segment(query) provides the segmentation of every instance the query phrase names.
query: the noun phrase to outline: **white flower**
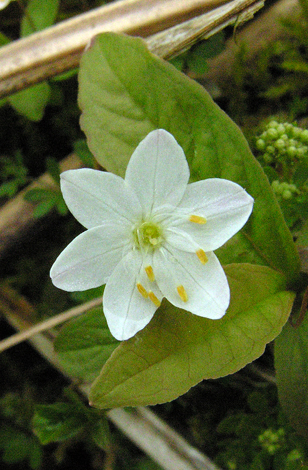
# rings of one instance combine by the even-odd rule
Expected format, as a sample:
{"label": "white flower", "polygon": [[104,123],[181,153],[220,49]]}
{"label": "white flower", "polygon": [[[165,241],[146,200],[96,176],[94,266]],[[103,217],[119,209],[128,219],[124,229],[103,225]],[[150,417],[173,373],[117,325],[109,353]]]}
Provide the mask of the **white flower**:
{"label": "white flower", "polygon": [[209,179],[189,184],[189,168],[183,151],[171,134],[161,129],[152,132],[142,141],[134,152],[127,167],[125,179],[110,173],[89,169],[70,170],[61,174],[61,187],[64,198],[70,210],[79,222],[88,229],[73,240],[57,259],[51,269],[51,275],[54,285],[64,290],[71,291],[85,290],[106,284],[103,299],[103,308],[111,333],[119,340],[128,339],[147,325],[165,297],[174,305],[197,315],[212,319],[219,319],[225,314],[230,298],[229,286],[224,272],[213,251],[222,245],[243,227],[252,210],[253,200],[238,184],[222,179]]}
{"label": "white flower", "polygon": [[12,0],[0,0],[0,10],[6,8],[11,1]]}

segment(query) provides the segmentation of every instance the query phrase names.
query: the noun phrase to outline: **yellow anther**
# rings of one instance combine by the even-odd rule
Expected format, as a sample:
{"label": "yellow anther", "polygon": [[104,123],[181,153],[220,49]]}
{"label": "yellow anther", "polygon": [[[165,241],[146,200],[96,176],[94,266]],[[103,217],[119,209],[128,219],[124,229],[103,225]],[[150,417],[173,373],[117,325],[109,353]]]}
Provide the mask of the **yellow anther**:
{"label": "yellow anther", "polygon": [[148,295],[150,299],[154,304],[156,307],[160,307],[161,303],[160,301],[152,291],[149,291]]}
{"label": "yellow anther", "polygon": [[196,253],[199,259],[202,264],[206,264],[206,263],[208,260],[208,258],[205,252],[203,251],[205,250],[200,249],[196,251]]}
{"label": "yellow anther", "polygon": [[139,283],[137,283],[137,288],[140,293],[144,298],[148,298],[149,296],[149,294],[143,286]]}
{"label": "yellow anther", "polygon": [[151,267],[150,265],[145,267],[145,271],[150,281],[153,282],[155,281],[155,277],[152,266]]}
{"label": "yellow anther", "polygon": [[184,287],[182,286],[184,285],[180,285],[177,287],[177,291],[180,297],[183,302],[187,302],[188,298],[188,296]]}
{"label": "yellow anther", "polygon": [[207,222],[206,219],[206,218],[196,215],[192,215],[189,217],[189,221],[194,223],[201,224],[205,224]]}
{"label": "yellow anther", "polygon": [[146,266],[144,269],[147,274],[148,277],[151,282],[154,282],[155,281],[155,277],[154,272],[152,266]]}

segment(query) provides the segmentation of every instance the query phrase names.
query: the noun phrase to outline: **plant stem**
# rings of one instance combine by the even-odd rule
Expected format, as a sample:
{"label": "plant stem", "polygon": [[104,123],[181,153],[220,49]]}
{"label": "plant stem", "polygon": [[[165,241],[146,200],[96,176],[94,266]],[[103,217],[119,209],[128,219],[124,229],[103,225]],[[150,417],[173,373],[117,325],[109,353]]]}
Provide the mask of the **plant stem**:
{"label": "plant stem", "polygon": [[28,339],[37,334],[52,328],[65,322],[72,318],[78,316],[95,307],[101,306],[102,301],[101,297],[92,300],[82,305],[75,307],[57,315],[34,326],[26,330],[11,336],[8,338],[0,342],[0,353]]}
{"label": "plant stem", "polygon": [[297,328],[301,325],[304,320],[308,305],[308,287],[307,287],[304,293],[302,302],[300,310],[298,317],[294,322],[292,318],[290,318],[290,323],[292,327]]}

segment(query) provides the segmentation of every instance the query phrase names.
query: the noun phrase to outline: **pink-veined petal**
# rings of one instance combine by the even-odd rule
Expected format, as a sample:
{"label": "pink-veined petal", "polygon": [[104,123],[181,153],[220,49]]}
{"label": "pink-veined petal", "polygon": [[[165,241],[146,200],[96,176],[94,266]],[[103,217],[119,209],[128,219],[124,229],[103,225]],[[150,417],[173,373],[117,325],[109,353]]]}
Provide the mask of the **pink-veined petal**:
{"label": "pink-veined petal", "polygon": [[[229,305],[230,299],[230,292],[226,276],[216,256],[212,252],[206,253],[208,260],[206,264],[201,264],[196,254],[177,250],[167,245],[168,246],[154,253],[153,262],[157,283],[163,295],[174,305],[202,317],[213,319],[219,319],[224,315]],[[182,287],[187,295],[186,301],[184,301],[179,292]]]}
{"label": "pink-veined petal", "polygon": [[[134,250],[126,255],[120,262],[114,270],[106,285],[103,297],[103,307],[105,316],[110,330],[113,336],[119,340],[126,340],[132,337],[149,323],[158,307],[149,298],[145,298],[136,287],[139,282],[147,290],[148,284],[144,270],[144,260],[140,251]],[[154,282],[151,288],[155,293],[156,298],[161,302],[162,296]]]}
{"label": "pink-veined petal", "polygon": [[90,229],[77,236],[64,250],[58,257],[52,267],[50,273],[53,284],[57,287],[67,291],[81,291],[100,286],[105,284],[115,267],[131,247],[127,233],[127,229],[122,225],[106,224],[101,226]]}
{"label": "pink-veined petal", "polygon": [[176,206],[183,196],[189,179],[189,168],[183,151],[171,134],[162,129],[151,131],[146,137],[138,146],[134,152],[130,160],[126,171],[125,180],[138,196],[143,209],[143,214],[146,215],[151,213],[156,208],[166,204]]}
{"label": "pink-veined petal", "polygon": [[[183,197],[175,212],[173,219],[170,223],[173,230],[182,236],[187,232],[201,248],[206,251],[211,251],[215,250],[221,246],[242,228],[247,221],[252,211],[253,205],[253,199],[242,187],[235,183],[224,179],[207,179],[195,183],[189,184]],[[188,217],[194,215],[205,218],[206,223],[202,224],[191,222]]]}
{"label": "pink-veined petal", "polygon": [[139,217],[141,213],[141,207],[138,199],[126,182],[119,176],[106,172],[90,169],[79,169],[75,170],[69,170],[61,174],[61,189],[66,203],[69,209],[77,220],[86,228],[91,228],[100,225],[106,221],[127,224],[127,221],[131,223]]}

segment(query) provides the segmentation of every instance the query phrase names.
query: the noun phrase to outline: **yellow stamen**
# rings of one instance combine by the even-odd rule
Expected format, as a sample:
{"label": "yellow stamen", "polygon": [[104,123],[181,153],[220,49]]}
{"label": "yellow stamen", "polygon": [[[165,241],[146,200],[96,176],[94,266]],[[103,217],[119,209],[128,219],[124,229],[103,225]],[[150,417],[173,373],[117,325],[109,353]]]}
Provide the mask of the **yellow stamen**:
{"label": "yellow stamen", "polygon": [[153,282],[155,281],[155,277],[152,266],[151,267],[150,265],[145,267],[145,271],[150,281]]}
{"label": "yellow stamen", "polygon": [[196,251],[196,253],[200,261],[203,265],[208,261],[208,257],[207,257],[205,252],[203,251],[205,250],[200,249]]}
{"label": "yellow stamen", "polygon": [[192,215],[189,217],[189,221],[194,223],[201,224],[205,224],[207,222],[206,219],[206,218],[196,215]]}
{"label": "yellow stamen", "polygon": [[151,291],[149,291],[148,295],[150,299],[154,304],[156,307],[160,307],[161,303],[154,293]]}
{"label": "yellow stamen", "polygon": [[183,302],[187,302],[188,298],[188,296],[184,287],[182,286],[184,285],[180,285],[177,287],[177,291],[180,297]]}
{"label": "yellow stamen", "polygon": [[148,298],[149,296],[149,294],[143,286],[139,283],[137,283],[137,288],[140,293],[144,298]]}

